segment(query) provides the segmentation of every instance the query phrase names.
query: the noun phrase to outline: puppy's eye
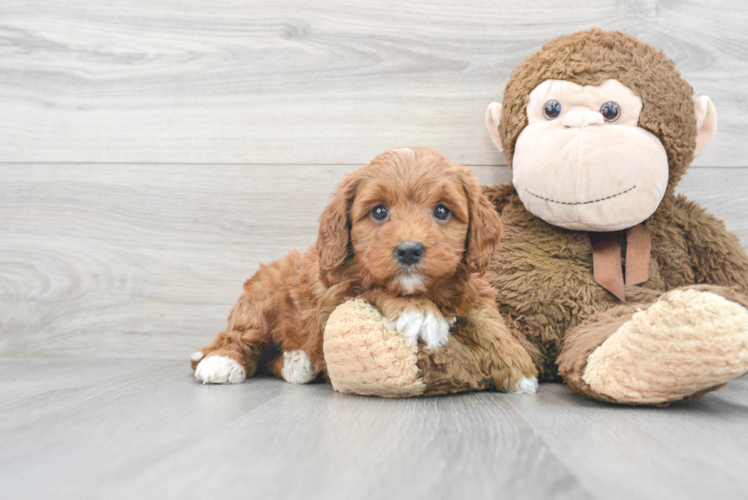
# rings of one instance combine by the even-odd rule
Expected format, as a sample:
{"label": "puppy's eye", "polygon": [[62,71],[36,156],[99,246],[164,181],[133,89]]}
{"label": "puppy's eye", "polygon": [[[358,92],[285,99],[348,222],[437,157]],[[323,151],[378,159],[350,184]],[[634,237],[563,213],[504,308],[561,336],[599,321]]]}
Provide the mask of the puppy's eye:
{"label": "puppy's eye", "polygon": [[444,221],[448,220],[450,216],[450,212],[448,208],[441,203],[434,208],[433,213],[434,218],[440,221]]}
{"label": "puppy's eye", "polygon": [[617,120],[620,116],[620,108],[618,104],[612,101],[609,101],[601,106],[600,112],[603,116],[605,121],[609,122],[613,122]]}
{"label": "puppy's eye", "polygon": [[386,206],[382,204],[380,204],[371,211],[371,215],[374,220],[380,222],[386,220],[388,217],[388,210]]}
{"label": "puppy's eye", "polygon": [[558,101],[554,100],[550,100],[545,103],[543,110],[543,115],[549,120],[557,118],[561,113],[562,109],[561,105]]}

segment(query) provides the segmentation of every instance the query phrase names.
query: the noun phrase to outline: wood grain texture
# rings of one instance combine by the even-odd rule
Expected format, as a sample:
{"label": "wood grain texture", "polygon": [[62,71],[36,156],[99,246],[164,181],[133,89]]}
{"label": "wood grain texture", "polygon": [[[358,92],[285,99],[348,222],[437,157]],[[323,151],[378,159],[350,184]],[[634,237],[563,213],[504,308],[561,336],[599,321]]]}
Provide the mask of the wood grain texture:
{"label": "wood grain texture", "polygon": [[79,162],[313,164],[363,164],[379,152],[396,146],[421,145],[432,147],[467,165],[507,164],[484,131],[483,116],[488,102],[499,100],[511,70],[545,42],[559,35],[596,27],[623,30],[667,51],[699,94],[711,95],[720,116],[719,135],[696,166],[748,166],[746,95],[744,83],[748,77],[748,4],[744,1],[673,0],[634,2],[614,0],[586,3],[578,0],[494,1],[305,1],[167,0],[156,3],[144,0],[4,0],[0,5],[0,162]]}
{"label": "wood grain texture", "polygon": [[[241,283],[253,274],[260,263],[275,260],[294,247],[304,249],[316,239],[316,221],[336,184],[353,166],[56,165],[15,164],[0,167],[0,355],[185,359],[224,328],[227,314],[241,292]],[[739,193],[748,193],[748,169],[694,169],[683,178],[681,191],[727,221],[727,225],[748,247],[748,221],[744,202]],[[473,167],[484,184],[510,181],[509,168]]]}
{"label": "wood grain texture", "polygon": [[186,363],[25,359],[1,361],[0,368],[0,395],[5,403],[0,410],[0,496],[5,499],[52,496],[56,498],[302,498],[318,499],[421,498],[495,498],[497,493],[515,498],[546,497],[577,499],[592,498],[505,401],[485,396],[447,399],[391,400],[339,395],[326,385],[296,386],[275,379],[259,378],[238,386],[204,386],[195,382]]}
{"label": "wood grain texture", "polygon": [[202,386],[192,379],[186,357],[220,332],[245,280],[258,266],[315,240],[317,218],[341,176],[390,147],[425,144],[471,167],[485,184],[510,181],[511,173],[483,130],[486,104],[499,99],[512,68],[554,36],[594,27],[623,30],[666,50],[698,93],[711,96],[721,117],[718,136],[678,189],[724,220],[748,248],[748,178],[745,82],[748,78],[748,4],[742,0],[465,1],[263,0],[2,0],[0,8],[0,354],[0,440],[0,499],[298,498],[314,499],[487,498],[629,499],[747,498],[748,377],[696,403],[664,409],[616,408],[583,399],[561,385],[543,385],[536,396],[482,393],[430,399],[390,400],[340,395],[325,384],[298,386],[260,377],[236,386]]}
{"label": "wood grain texture", "polygon": [[[0,353],[18,355],[171,358],[182,359],[223,329],[228,312],[240,294],[242,282],[253,274],[260,263],[274,261],[296,246],[305,250],[316,238],[316,221],[336,185],[353,166],[302,166],[78,165],[19,165],[0,165],[0,291]],[[491,168],[478,169],[484,182],[505,182],[507,172]]]}
{"label": "wood grain texture", "polygon": [[574,393],[566,386],[560,384],[542,385],[536,398],[512,398],[508,401],[552,450],[596,498],[626,499],[637,498],[667,499],[702,498],[741,499],[748,495],[745,470],[748,462],[745,412],[748,408],[748,378],[744,377],[730,383],[724,389],[693,403],[679,404],[666,408],[630,408],[601,404]]}
{"label": "wood grain texture", "polygon": [[696,403],[661,409],[614,407],[581,398],[561,384],[541,385],[538,395],[470,394],[441,398],[391,400],[338,394],[327,384],[296,386],[277,379],[257,378],[235,386],[204,386],[195,382],[186,363],[162,361],[19,359],[0,358],[0,496],[5,500],[33,498],[117,499],[208,498],[408,499],[497,498],[536,499],[648,498],[683,500],[701,498],[739,499],[748,495],[745,448],[748,443],[748,378],[739,379]]}

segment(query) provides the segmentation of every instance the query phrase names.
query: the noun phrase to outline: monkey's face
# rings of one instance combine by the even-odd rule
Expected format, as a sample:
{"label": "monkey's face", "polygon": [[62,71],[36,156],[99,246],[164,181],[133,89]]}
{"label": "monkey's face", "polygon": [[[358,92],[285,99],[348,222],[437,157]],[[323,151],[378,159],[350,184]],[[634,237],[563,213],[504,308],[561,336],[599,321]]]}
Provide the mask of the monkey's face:
{"label": "monkey's face", "polygon": [[643,102],[630,89],[615,80],[609,80],[598,86],[581,86],[567,81],[547,80],[530,92],[527,108],[528,124],[517,138],[513,160],[513,183],[524,205],[530,212],[551,224],[573,230],[612,231],[631,227],[647,219],[657,208],[667,189],[669,168],[665,148],[656,136],[637,126]]}

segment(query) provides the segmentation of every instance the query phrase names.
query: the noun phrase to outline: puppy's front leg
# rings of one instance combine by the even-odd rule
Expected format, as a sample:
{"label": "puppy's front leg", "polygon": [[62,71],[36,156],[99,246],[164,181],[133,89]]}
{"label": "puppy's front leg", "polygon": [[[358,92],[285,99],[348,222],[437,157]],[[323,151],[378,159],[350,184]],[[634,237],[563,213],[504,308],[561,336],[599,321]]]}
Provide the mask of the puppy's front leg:
{"label": "puppy's front leg", "polygon": [[497,390],[530,394],[536,392],[538,385],[537,376],[538,372],[530,356],[518,339],[514,337],[507,327],[493,303],[482,302],[481,304],[470,310],[460,328],[460,334],[469,338],[485,355],[479,357],[484,372],[489,374]]}
{"label": "puppy's front leg", "polygon": [[445,319],[437,309],[422,308],[411,308],[400,312],[395,321],[389,320],[390,327],[399,332],[406,340],[409,345],[416,345],[419,338],[423,340],[427,348],[431,349],[435,349],[444,345],[448,342],[451,326],[455,321],[454,317]]}
{"label": "puppy's front leg", "polygon": [[425,343],[427,348],[435,349],[444,345],[448,342],[451,326],[454,322],[455,318],[446,319],[433,302],[427,299],[411,297],[396,297],[383,292],[373,291],[364,295],[365,299],[372,303],[388,321],[390,328],[401,334],[409,345],[416,346],[420,337]]}

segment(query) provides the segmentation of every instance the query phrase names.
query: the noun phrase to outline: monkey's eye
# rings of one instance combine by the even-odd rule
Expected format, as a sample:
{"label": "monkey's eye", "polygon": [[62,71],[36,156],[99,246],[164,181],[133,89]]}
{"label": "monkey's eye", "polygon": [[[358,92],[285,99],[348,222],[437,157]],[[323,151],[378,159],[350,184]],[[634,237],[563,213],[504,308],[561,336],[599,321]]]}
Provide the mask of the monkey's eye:
{"label": "monkey's eye", "polygon": [[450,216],[450,212],[448,208],[441,203],[434,208],[433,213],[433,217],[439,221],[443,222],[448,220]]}
{"label": "monkey's eye", "polygon": [[601,106],[600,111],[604,118],[608,122],[613,122],[617,120],[620,116],[620,108],[618,104],[612,101],[609,101]]}
{"label": "monkey's eye", "polygon": [[375,221],[382,222],[388,218],[388,209],[384,204],[380,204],[374,208],[371,212],[371,216]]}
{"label": "monkey's eye", "polygon": [[547,119],[551,120],[557,118],[561,113],[562,109],[561,105],[558,101],[554,100],[549,100],[544,104],[543,114]]}

